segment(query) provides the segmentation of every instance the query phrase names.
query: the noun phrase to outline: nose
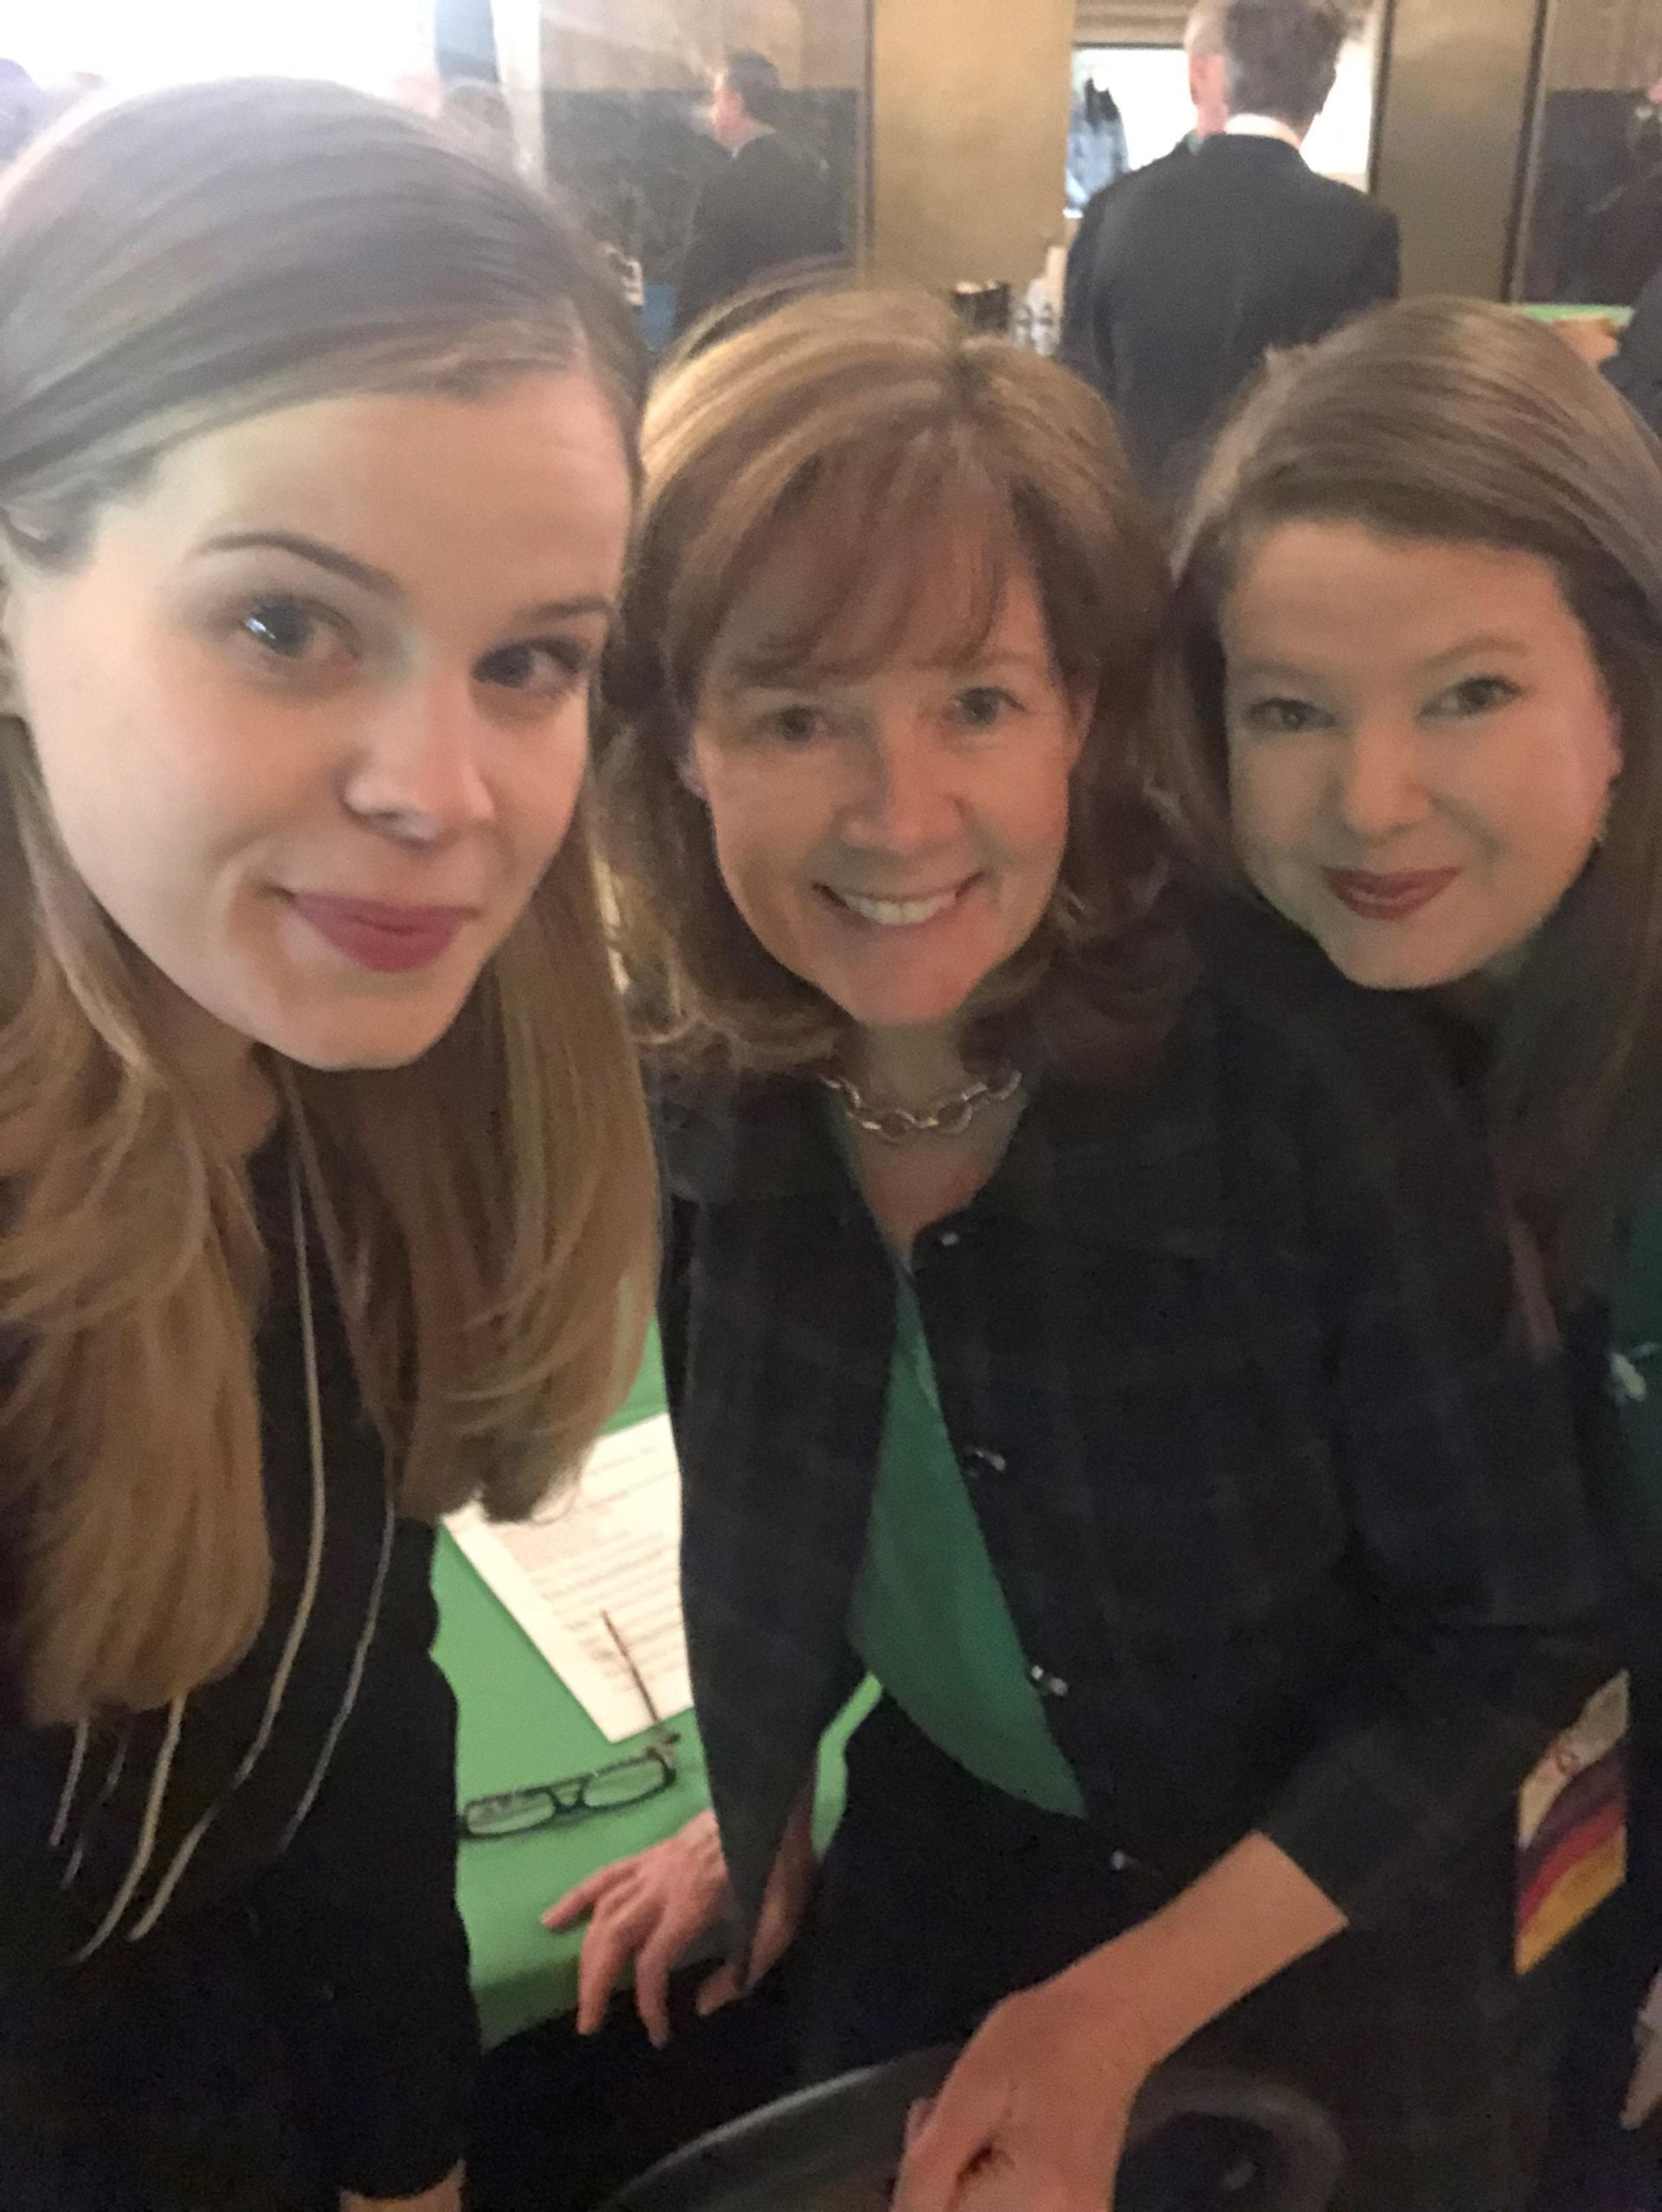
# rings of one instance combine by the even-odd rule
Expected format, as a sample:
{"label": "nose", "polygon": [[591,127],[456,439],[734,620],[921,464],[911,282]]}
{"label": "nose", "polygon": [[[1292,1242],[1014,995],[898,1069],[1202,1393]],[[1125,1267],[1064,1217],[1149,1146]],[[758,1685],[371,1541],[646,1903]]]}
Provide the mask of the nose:
{"label": "nose", "polygon": [[947,749],[934,741],[933,733],[922,718],[889,715],[874,726],[859,751],[858,787],[843,811],[843,836],[851,846],[896,854],[919,852],[951,837],[959,827],[960,810]]}
{"label": "nose", "polygon": [[341,792],[348,810],[361,821],[411,845],[437,845],[492,819],[495,803],[483,763],[491,735],[466,674],[429,670],[412,676],[380,702],[347,767]]}
{"label": "nose", "polygon": [[1357,724],[1348,734],[1338,763],[1336,806],[1345,827],[1361,840],[1379,841],[1422,819],[1428,807],[1420,735],[1391,718],[1379,717]]}

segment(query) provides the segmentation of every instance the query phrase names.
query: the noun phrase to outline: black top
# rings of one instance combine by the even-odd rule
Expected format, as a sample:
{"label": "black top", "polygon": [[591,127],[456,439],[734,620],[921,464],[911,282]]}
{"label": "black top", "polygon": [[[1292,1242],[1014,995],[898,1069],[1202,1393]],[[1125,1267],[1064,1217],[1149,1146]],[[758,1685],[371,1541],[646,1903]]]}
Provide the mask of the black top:
{"label": "black top", "polygon": [[1191,132],[1169,151],[1140,170],[1124,172],[1093,193],[1082,210],[1067,258],[1062,328],[1058,353],[1063,362],[1100,390],[1107,390],[1107,370],[1097,357],[1092,318],[1091,293],[1094,259],[1101,228],[1115,204],[1116,196],[1154,168],[1190,158],[1202,141]]}
{"label": "black top", "polygon": [[1312,172],[1293,145],[1275,137],[1222,135],[1141,169],[1108,190],[1088,230],[1088,264],[1070,275],[1066,352],[1117,410],[1135,465],[1148,488],[1171,496],[1181,490],[1233,398],[1270,349],[1314,341],[1367,306],[1397,296],[1400,283],[1398,228],[1394,216],[1360,192]]}
{"label": "black top", "polygon": [[844,250],[829,173],[813,154],[771,131],[746,143],[705,184],[697,206],[676,294],[674,321],[678,334],[711,308],[763,276],[806,264],[835,261]]}
{"label": "black top", "polygon": [[[1480,1139],[1405,1012],[1344,982],[1308,942],[1241,918],[1152,1080],[1123,1096],[1042,1081],[988,1185],[918,1240],[914,1278],[946,1420],[1020,1638],[1093,1821],[1173,1881],[1186,1881],[1251,1828],[1267,1832],[1355,1923],[1380,1924],[1477,1837],[1505,1829],[1522,1778],[1609,1669],[1595,1630],[1596,1576],[1558,1373],[1518,1346],[1510,1264]],[[741,1918],[752,1923],[772,1856],[821,1734],[858,1674],[844,1634],[875,1479],[895,1322],[892,1266],[809,1084],[773,1079],[721,1095],[667,1085],[656,1103],[668,1197],[660,1322],[684,1486],[684,1598],[698,1718]]]}
{"label": "black top", "polygon": [[191,1974],[193,1941],[246,1954],[250,2002],[285,2021],[298,2074],[294,2093],[331,2184],[380,2197],[414,2194],[439,2180],[460,2157],[477,2036],[454,1888],[454,1698],[429,1655],[437,1617],[429,1587],[432,1529],[393,1516],[380,1443],[363,1409],[320,1235],[308,1236],[327,1481],[314,1494],[286,1148],[280,1136],[254,1162],[255,1194],[271,1259],[272,1292],[257,1346],[265,1487],[273,1564],[271,1607],[253,1647],[236,1669],[166,1712],[112,1717],[82,1730],[28,1729],[14,1717],[0,1723],[0,2055],[37,2063],[51,2101],[92,2111],[110,2094],[96,2022],[167,2015],[169,1978]]}
{"label": "black top", "polygon": [[1641,291],[1617,351],[1604,366],[1604,373],[1628,400],[1652,431],[1662,438],[1662,269],[1659,269]]}

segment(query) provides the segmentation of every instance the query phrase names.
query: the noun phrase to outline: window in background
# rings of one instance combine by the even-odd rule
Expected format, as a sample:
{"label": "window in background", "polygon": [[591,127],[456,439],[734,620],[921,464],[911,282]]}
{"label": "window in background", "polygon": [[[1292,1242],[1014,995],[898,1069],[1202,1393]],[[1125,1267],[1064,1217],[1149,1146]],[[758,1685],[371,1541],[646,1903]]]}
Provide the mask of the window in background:
{"label": "window in background", "polygon": [[259,7],[247,0],[0,0],[0,54],[17,61],[41,84],[52,85],[80,72],[91,73],[121,92],[174,82],[241,73],[274,73],[331,77],[386,93],[411,71],[432,74],[434,0],[286,0],[283,6]]}
{"label": "window in background", "polygon": [[[1137,169],[1167,152],[1190,131],[1194,116],[1188,93],[1186,58],[1180,47],[1139,46],[1075,47],[1073,57],[1073,126],[1070,130],[1070,186],[1072,176],[1074,141],[1078,133],[1087,85],[1111,95],[1120,118],[1126,157],[1123,167]],[[1084,202],[1075,203],[1070,190],[1069,213],[1078,213]]]}
{"label": "window in background", "polygon": [[[1186,58],[1180,46],[1141,45],[1075,46],[1073,56],[1073,107],[1069,143],[1068,210],[1077,215],[1095,184],[1076,198],[1091,155],[1102,162],[1105,133],[1089,129],[1089,106],[1101,112],[1105,94],[1117,116],[1124,147],[1123,167],[1136,169],[1166,153],[1189,133],[1194,120],[1188,89]],[[1371,159],[1379,8],[1370,9],[1365,27],[1344,47],[1333,93],[1310,133],[1304,152],[1312,168],[1366,189]]]}

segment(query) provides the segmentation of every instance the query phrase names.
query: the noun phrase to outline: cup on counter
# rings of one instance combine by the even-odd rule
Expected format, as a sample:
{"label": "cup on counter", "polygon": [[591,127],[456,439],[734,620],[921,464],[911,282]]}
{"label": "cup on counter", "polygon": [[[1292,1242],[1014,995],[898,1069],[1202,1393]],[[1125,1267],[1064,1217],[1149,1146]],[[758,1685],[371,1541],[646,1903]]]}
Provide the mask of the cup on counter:
{"label": "cup on counter", "polygon": [[1005,281],[964,281],[953,285],[951,299],[954,310],[972,330],[1001,335],[1008,331],[1011,318],[1011,286]]}

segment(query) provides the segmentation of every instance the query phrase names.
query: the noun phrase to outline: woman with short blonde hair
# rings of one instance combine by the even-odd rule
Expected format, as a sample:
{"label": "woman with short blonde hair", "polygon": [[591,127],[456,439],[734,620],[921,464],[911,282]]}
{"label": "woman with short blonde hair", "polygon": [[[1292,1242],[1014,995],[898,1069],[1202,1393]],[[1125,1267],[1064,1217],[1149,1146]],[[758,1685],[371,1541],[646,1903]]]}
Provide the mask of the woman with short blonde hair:
{"label": "woman with short blonde hair", "polygon": [[453,1709],[429,1659],[431,1523],[468,1499],[521,1515],[575,1465],[634,1366],[654,1246],[651,1162],[631,1053],[613,1000],[583,818],[587,690],[608,624],[629,524],[640,369],[627,314],[589,249],[543,202],[411,116],[330,86],[255,82],[177,89],[78,118],[8,179],[0,210],[0,546],[10,709],[0,730],[0,2166],[9,2203],[165,2209],[257,2185],[273,2206],[374,2199],[452,2205],[474,2033],[454,1887]]}

